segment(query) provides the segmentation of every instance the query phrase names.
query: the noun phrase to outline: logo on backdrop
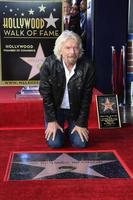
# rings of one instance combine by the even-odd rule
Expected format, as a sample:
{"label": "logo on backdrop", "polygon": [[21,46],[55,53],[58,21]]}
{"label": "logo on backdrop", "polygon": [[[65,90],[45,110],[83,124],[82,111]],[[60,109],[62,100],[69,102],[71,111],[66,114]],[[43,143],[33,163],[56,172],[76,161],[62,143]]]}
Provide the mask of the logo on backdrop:
{"label": "logo on backdrop", "polygon": [[46,57],[52,53],[54,45],[55,39],[59,36],[62,31],[62,1],[47,2],[43,1],[39,2],[38,1],[26,2],[21,1],[17,2],[6,1],[8,2],[1,2],[1,12],[0,16],[1,32],[1,70],[2,74],[1,81],[2,84],[12,85],[16,85],[33,84],[38,83],[39,77],[39,72],[40,68]]}

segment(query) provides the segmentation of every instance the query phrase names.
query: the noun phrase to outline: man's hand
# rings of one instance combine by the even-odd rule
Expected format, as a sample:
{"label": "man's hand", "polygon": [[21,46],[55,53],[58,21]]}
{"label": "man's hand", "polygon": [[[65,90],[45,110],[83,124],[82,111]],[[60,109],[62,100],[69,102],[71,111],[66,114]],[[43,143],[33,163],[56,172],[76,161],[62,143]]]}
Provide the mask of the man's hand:
{"label": "man's hand", "polygon": [[60,129],[63,134],[63,130],[61,126],[55,121],[53,122],[49,122],[47,128],[45,132],[47,134],[45,136],[46,140],[50,140],[49,139],[52,135],[52,140],[54,141],[56,135],[57,129]]}
{"label": "man's hand", "polygon": [[88,141],[89,135],[88,137],[89,132],[87,128],[79,127],[80,126],[75,126],[72,131],[71,134],[72,134],[76,131],[79,135],[81,139],[82,142],[84,142],[84,140]]}

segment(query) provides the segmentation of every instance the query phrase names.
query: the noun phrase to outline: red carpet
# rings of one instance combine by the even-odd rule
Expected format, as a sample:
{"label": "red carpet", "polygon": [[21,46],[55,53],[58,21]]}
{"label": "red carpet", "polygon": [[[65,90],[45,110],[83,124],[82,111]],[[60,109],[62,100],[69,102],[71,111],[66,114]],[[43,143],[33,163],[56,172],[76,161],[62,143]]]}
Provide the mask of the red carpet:
{"label": "red carpet", "polygon": [[[17,129],[40,129],[44,128],[44,124],[43,107],[42,99],[34,98],[33,100],[32,98],[28,99],[16,99],[15,96],[16,92],[20,90],[20,87],[0,87],[0,112],[1,116],[0,121],[0,130]],[[100,92],[95,89],[94,88],[92,102],[90,112],[89,123],[89,127],[92,128],[97,128],[98,126],[97,116],[96,107],[96,102],[95,95],[97,94],[101,94]]]}
{"label": "red carpet", "polygon": [[[113,179],[94,179],[60,180],[27,181],[4,181],[10,153],[16,151],[52,151],[47,146],[44,141],[43,117],[42,108],[42,102],[31,100],[30,101],[24,100],[17,102],[15,98],[15,92],[19,89],[14,87],[12,89],[0,87],[0,115],[1,113],[0,122],[0,200],[69,200],[129,200],[133,200],[133,180],[128,178],[124,179],[123,178]],[[93,104],[90,117],[90,139],[88,148],[85,150],[110,150],[115,149],[120,156],[131,172],[133,173],[133,126],[125,126],[119,129],[111,129],[101,130],[97,129],[97,123],[95,102],[94,100],[95,98],[93,94]],[[71,150],[75,152],[78,150],[74,149],[69,146],[59,151],[63,151]],[[15,113],[15,119],[12,117]]]}
{"label": "red carpet", "polygon": [[[6,169],[8,162],[10,152],[17,151],[51,151],[44,142],[43,130],[24,130],[15,131],[0,131],[0,145],[1,149],[0,160],[0,199],[3,200],[11,199],[14,200],[43,200],[41,199],[51,200],[55,199],[62,200],[82,200],[86,199],[93,200],[116,200],[114,199],[123,200],[129,200],[133,199],[133,179],[94,179],[90,180],[86,179],[80,180],[56,180],[30,181],[11,181],[3,182],[6,171]],[[119,129],[101,130],[95,129],[91,130],[90,135],[90,141],[89,145],[88,150],[108,150],[115,149],[118,153],[132,173],[133,171],[133,126],[129,126]],[[67,147],[59,151],[71,150],[78,151],[70,147]]]}
{"label": "red carpet", "polygon": [[17,99],[15,98],[16,92],[20,90],[20,87],[0,87],[0,112],[1,116],[0,123],[0,128],[1,130],[16,129],[30,129],[35,128],[33,129],[38,129],[43,127],[43,116],[42,107],[43,109],[42,100],[40,99]]}

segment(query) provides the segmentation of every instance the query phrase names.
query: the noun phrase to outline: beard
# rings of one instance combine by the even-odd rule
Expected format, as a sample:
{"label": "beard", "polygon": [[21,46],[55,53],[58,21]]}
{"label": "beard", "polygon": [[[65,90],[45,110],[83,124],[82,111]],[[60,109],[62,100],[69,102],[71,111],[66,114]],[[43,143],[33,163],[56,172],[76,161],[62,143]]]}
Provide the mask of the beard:
{"label": "beard", "polygon": [[69,57],[68,56],[67,63],[72,65],[73,64],[74,65],[77,61],[77,57]]}

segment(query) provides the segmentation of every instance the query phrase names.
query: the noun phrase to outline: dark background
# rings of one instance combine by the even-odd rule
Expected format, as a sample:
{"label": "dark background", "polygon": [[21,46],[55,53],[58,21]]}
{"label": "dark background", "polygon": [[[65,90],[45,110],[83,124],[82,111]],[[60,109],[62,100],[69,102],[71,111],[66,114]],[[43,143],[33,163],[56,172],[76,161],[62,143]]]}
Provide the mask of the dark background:
{"label": "dark background", "polygon": [[115,46],[118,56],[122,45],[127,45],[127,36],[128,14],[128,0],[95,0],[94,3],[94,61],[96,69],[96,88],[104,93],[111,93],[112,91],[111,79],[112,73],[112,65],[111,46]]}

